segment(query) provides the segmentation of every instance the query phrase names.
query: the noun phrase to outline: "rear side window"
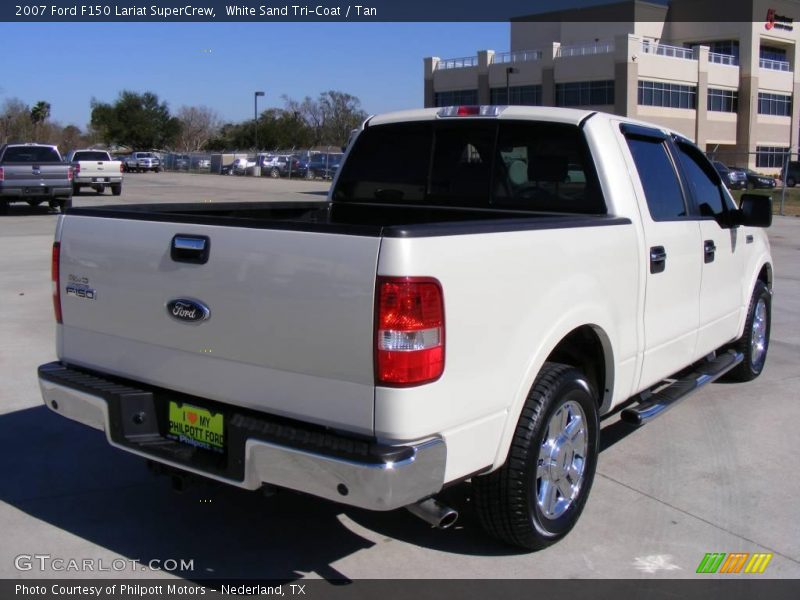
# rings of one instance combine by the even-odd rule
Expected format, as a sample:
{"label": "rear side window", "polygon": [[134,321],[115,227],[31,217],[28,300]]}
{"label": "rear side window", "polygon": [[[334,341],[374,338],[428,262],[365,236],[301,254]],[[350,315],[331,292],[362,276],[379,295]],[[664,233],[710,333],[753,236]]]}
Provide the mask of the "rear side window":
{"label": "rear side window", "polygon": [[40,162],[60,162],[61,158],[56,150],[50,147],[24,146],[15,146],[7,148],[3,156],[3,162],[10,162],[31,163]]}
{"label": "rear side window", "polygon": [[356,201],[506,209],[575,213],[604,214],[606,207],[583,134],[577,126],[526,121],[482,120],[443,120],[432,122],[404,123],[369,127],[360,134],[344,166],[333,195],[334,201]]}
{"label": "rear side window", "polygon": [[649,211],[653,220],[659,221],[676,219],[686,217],[687,213],[685,202],[678,177],[663,140],[637,137],[628,137],[627,142],[641,181]]}

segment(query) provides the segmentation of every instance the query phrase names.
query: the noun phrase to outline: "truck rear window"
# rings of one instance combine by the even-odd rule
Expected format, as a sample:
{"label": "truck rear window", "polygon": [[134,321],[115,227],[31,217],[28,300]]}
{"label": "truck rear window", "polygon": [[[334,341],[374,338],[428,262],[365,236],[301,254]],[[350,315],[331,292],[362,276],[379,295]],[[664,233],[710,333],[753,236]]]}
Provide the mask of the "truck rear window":
{"label": "truck rear window", "polygon": [[87,151],[83,152],[76,152],[73,157],[73,161],[110,161],[109,155],[105,152],[99,151]]}
{"label": "truck rear window", "polygon": [[333,195],[334,201],[514,209],[532,211],[605,214],[606,208],[585,139],[579,128],[571,125],[528,121],[466,120],[392,124],[369,127],[360,134],[344,166]]}
{"label": "truck rear window", "polygon": [[60,162],[61,158],[55,148],[38,146],[13,146],[7,148],[3,156],[3,162],[17,162],[21,163],[42,162]]}

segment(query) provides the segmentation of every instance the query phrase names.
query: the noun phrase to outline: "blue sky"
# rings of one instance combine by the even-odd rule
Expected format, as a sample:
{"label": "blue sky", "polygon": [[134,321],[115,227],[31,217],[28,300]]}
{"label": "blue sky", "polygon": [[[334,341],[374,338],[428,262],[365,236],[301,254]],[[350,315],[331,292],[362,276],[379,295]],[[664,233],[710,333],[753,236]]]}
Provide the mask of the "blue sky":
{"label": "blue sky", "polygon": [[474,55],[478,49],[508,50],[509,23],[213,23],[0,23],[0,36],[6,49],[19,48],[19,52],[4,52],[0,65],[0,106],[6,99],[16,97],[31,105],[40,100],[51,102],[51,119],[85,128],[90,118],[90,99],[113,102],[121,89],[155,92],[174,111],[183,105],[205,105],[215,109],[223,120],[238,121],[253,117],[253,91],[266,90],[266,98],[259,98],[259,109],[282,106],[282,94],[298,99],[332,89],[358,95],[366,112],[375,113],[422,106],[423,99],[422,57],[434,55],[444,58]]}

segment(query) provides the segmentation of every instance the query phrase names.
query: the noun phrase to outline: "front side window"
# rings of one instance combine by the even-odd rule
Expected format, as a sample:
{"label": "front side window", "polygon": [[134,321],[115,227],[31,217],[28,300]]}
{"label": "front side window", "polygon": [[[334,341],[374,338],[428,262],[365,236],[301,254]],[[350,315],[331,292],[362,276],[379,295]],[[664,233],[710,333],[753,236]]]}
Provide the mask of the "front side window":
{"label": "front side window", "polygon": [[627,142],[639,176],[651,217],[655,221],[672,220],[688,216],[681,185],[665,144],[664,140],[660,139],[628,136]]}
{"label": "front side window", "polygon": [[677,154],[687,181],[688,186],[695,201],[700,216],[720,216],[723,212],[723,197],[718,175],[712,165],[702,155],[700,151],[687,144],[677,143]]}

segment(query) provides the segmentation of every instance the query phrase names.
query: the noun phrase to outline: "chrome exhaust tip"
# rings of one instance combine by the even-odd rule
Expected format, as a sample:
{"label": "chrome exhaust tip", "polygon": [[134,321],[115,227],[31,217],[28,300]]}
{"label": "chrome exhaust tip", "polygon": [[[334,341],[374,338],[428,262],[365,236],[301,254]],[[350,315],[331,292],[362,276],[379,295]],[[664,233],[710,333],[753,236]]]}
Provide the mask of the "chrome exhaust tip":
{"label": "chrome exhaust tip", "polygon": [[450,527],[458,520],[459,512],[440,503],[432,497],[414,504],[404,507],[414,515],[433,526],[440,529],[446,529]]}

